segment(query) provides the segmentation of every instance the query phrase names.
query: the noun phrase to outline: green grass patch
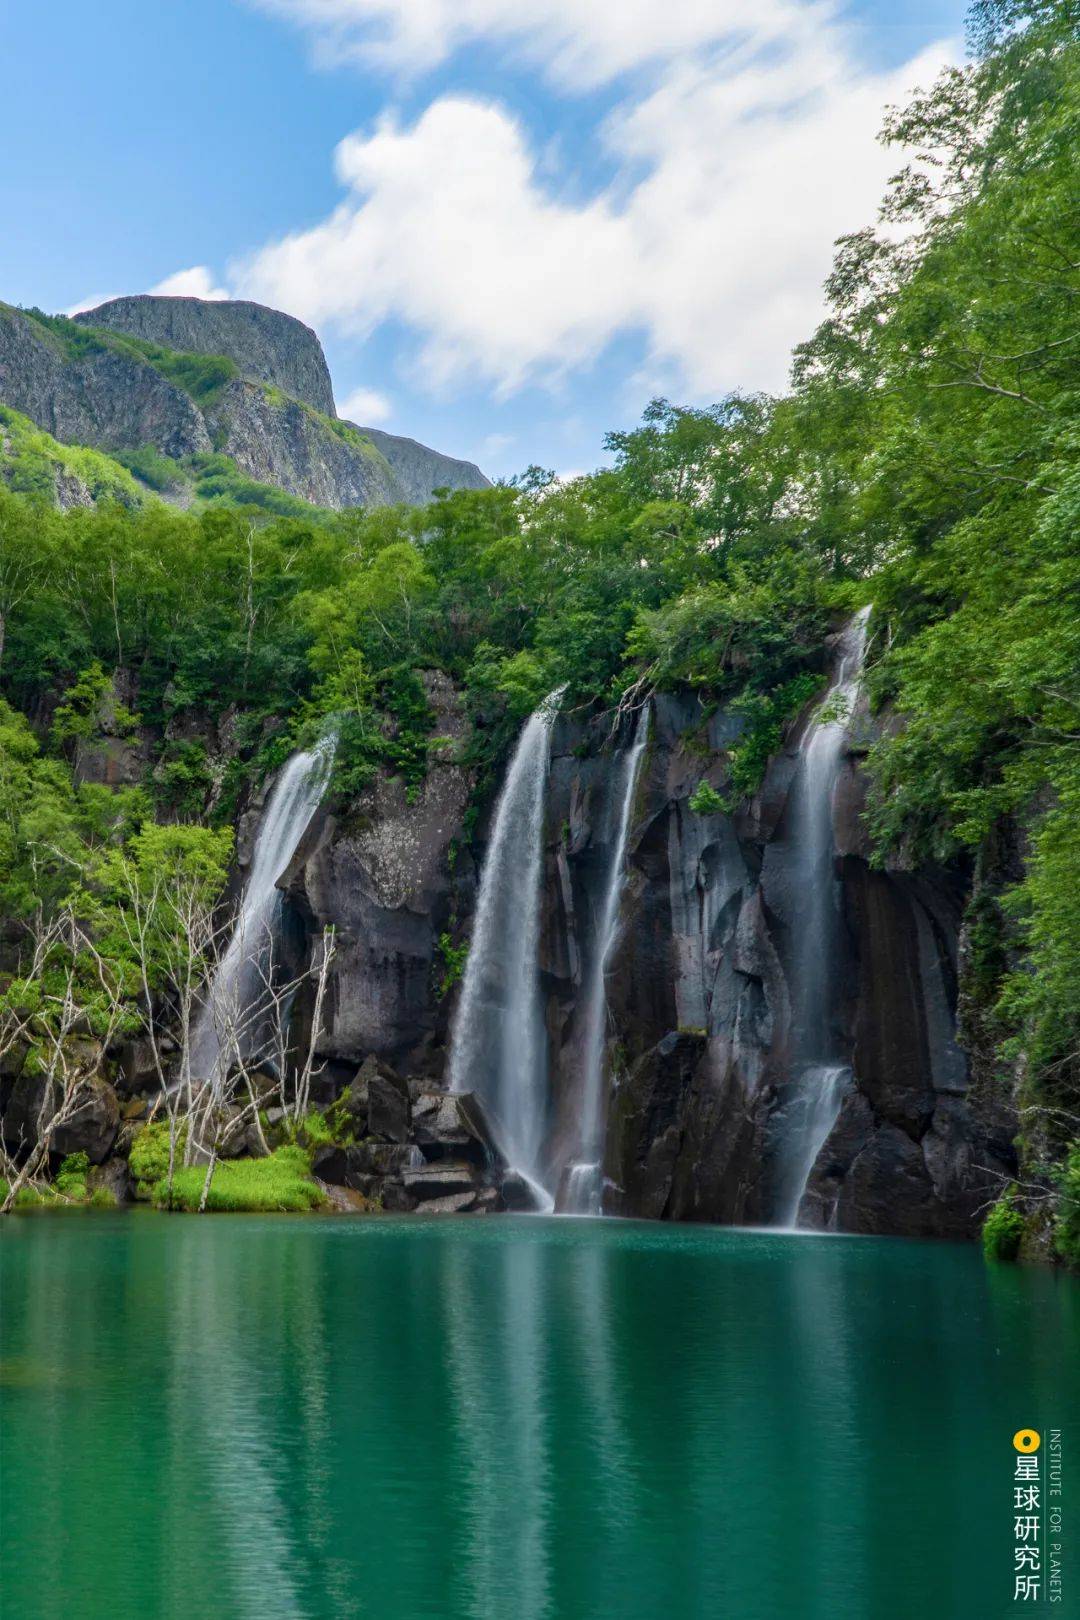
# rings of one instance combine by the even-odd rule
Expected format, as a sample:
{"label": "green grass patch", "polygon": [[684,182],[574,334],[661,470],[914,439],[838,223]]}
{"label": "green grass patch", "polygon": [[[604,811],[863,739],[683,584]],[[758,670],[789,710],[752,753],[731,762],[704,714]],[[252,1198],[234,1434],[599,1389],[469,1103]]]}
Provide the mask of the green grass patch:
{"label": "green grass patch", "polygon": [[158,372],[188,395],[195,403],[205,407],[217,397],[228,383],[240,375],[236,362],[225,356],[176,353],[148,345],[146,357]]}
{"label": "green grass patch", "polygon": [[52,341],[52,346],[60,352],[64,359],[74,361],[92,354],[104,352],[110,345],[106,340],[108,335],[97,329],[80,324],[63,315],[49,315],[35,306],[20,309],[21,314],[35,323]]}
{"label": "green grass patch", "polygon": [[[41,1189],[29,1183],[20,1188],[16,1195],[13,1207],[18,1209],[46,1207],[56,1203],[56,1198],[51,1188]],[[7,1200],[10,1189],[10,1183],[0,1176],[0,1204]]]}
{"label": "green grass patch", "polygon": [[244,475],[230,457],[219,451],[190,457],[195,497],[209,505],[255,507],[272,515],[310,518],[320,510],[302,499],[274,486],[261,483]]}
{"label": "green grass patch", "polygon": [[[206,1208],[214,1212],[246,1212],[309,1211],[323,1206],[324,1196],[310,1175],[310,1163],[307,1153],[296,1144],[279,1148],[267,1158],[227,1160],[219,1162],[214,1171]],[[178,1169],[174,1175],[171,1201],[167,1195],[166,1177],[162,1177],[154,1190],[154,1203],[160,1206],[197,1212],[201,1201],[206,1174],[205,1165]]]}
{"label": "green grass patch", "polygon": [[87,1179],[89,1174],[89,1160],[86,1152],[77,1152],[67,1156],[63,1161],[56,1176],[54,1184],[57,1194],[64,1198],[74,1202],[85,1202],[88,1195]]}

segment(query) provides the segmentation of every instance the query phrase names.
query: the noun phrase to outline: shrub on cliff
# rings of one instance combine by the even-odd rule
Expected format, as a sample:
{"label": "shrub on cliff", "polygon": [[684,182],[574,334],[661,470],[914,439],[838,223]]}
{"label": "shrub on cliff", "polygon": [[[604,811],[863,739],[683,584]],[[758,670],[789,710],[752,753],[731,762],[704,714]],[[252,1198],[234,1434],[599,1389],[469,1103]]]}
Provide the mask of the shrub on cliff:
{"label": "shrub on cliff", "polygon": [[982,1229],[982,1240],[984,1253],[989,1260],[1016,1260],[1025,1227],[1024,1218],[1014,1205],[1015,1189],[1011,1187],[1001,1196],[988,1213]]}

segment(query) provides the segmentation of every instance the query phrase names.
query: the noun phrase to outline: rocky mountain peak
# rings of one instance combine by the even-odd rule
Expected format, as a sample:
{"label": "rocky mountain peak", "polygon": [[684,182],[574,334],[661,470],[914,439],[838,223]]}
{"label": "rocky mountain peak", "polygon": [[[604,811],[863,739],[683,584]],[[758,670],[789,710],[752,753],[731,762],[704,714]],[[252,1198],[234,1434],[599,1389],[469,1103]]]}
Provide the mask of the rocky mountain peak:
{"label": "rocky mountain peak", "polygon": [[226,356],[234,361],[243,377],[274,386],[327,416],[336,417],[331,379],[321,344],[315,332],[288,314],[249,301],[222,301],[152,295],[118,297],[74,317],[85,326],[108,329],[142,339],[177,352]]}

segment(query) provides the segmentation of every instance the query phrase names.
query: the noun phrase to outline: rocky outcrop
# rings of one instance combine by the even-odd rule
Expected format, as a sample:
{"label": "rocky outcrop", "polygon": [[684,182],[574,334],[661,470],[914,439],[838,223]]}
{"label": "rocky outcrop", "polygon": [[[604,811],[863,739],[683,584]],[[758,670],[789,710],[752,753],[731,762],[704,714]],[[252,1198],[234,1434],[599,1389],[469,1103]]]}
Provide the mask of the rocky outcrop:
{"label": "rocky outcrop", "polygon": [[253,302],[216,300],[154,295],[137,295],[114,299],[73,317],[79,324],[125,333],[177,352],[227,356],[235,362],[244,378],[270,384],[327,416],[335,416],[332,385],[322,347],[316,334],[296,318]]}
{"label": "rocky outcrop", "polygon": [[442,975],[437,944],[449,924],[453,902],[465,873],[451,871],[450,846],[460,840],[474,776],[463,762],[469,727],[459,697],[446,675],[427,671],[424,688],[434,716],[433,731],[443,740],[418,795],[409,794],[402,779],[381,777],[352,805],[347,822],[324,817],[302,844],[282,884],[311,928],[335,927],[336,951],[328,987],[320,1055],[332,1064],[350,1063],[371,1053],[408,1072],[441,1073],[448,1008],[438,993]]}
{"label": "rocky outcrop", "polygon": [[270,388],[240,380],[227,384],[206,414],[216,445],[248,476],[324,507],[374,506],[397,503],[406,498],[386,459],[362,433]]}
{"label": "rocky outcrop", "polygon": [[384,457],[392,470],[402,498],[410,504],[425,505],[438,489],[481,489],[489,487],[489,481],[475,464],[434,451],[412,439],[388,433],[379,429],[359,427],[358,431],[364,435]]}
{"label": "rocky outcrop", "polygon": [[[85,1152],[91,1164],[100,1164],[108,1155],[117,1136],[120,1119],[119,1101],[113,1088],[101,1075],[90,1072],[73,1092],[75,1106],[53,1130],[50,1146],[53,1159],[59,1160],[71,1153]],[[61,1095],[58,1086],[39,1073],[24,1071],[15,1080],[4,1112],[2,1129],[5,1146],[19,1160],[39,1141],[43,1127],[60,1111]],[[88,1070],[100,1057],[100,1053],[91,1051],[92,1043],[86,1042]]]}
{"label": "rocky outcrop", "polygon": [[313,1155],[312,1174],[330,1186],[344,1187],[389,1212],[452,1213],[483,1213],[503,1206],[499,1189],[503,1170],[480,1104],[473,1095],[451,1095],[417,1079],[407,1081],[388,1065],[370,1055],[339,1101],[334,1113],[355,1140],[318,1147]]}
{"label": "rocky outcrop", "polygon": [[72,355],[46,327],[7,305],[0,305],[0,401],[19,411],[62,443],[86,445],[103,450],[126,450],[150,444],[174,459],[212,450],[210,430],[193,399],[136,354],[103,347]]}
{"label": "rocky outcrop", "polygon": [[[79,315],[75,322],[49,322],[0,303],[0,400],[66,445],[82,445],[122,454],[148,446],[179,462],[214,451],[228,456],[242,475],[330,509],[426,502],[436,488],[484,489],[488,482],[473,464],[439,454],[409,439],[353,426],[337,418],[326,362],[316,334],[291,317],[252,303],[147,296],[119,299]],[[186,356],[219,356],[231,361],[237,372],[202,387],[191,369],[173,363]],[[84,504],[91,494],[68,480],[56,489],[60,504]],[[191,471],[180,468],[174,500],[191,501]]]}

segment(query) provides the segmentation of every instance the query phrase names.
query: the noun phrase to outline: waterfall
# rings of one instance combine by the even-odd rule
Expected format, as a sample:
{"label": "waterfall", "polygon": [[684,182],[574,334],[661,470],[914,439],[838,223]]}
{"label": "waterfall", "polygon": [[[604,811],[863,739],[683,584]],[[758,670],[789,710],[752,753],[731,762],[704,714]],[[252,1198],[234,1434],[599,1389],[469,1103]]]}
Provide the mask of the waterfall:
{"label": "waterfall", "polygon": [[235,929],[218,964],[193,1034],[191,1065],[194,1076],[209,1080],[217,1092],[228,1068],[230,1055],[239,1049],[246,1058],[252,1055],[264,973],[268,971],[282,903],[277,882],[293,855],[321,799],[333,760],[334,740],[327,737],[313,751],[294,754],[282,770],[263,812]]}
{"label": "waterfall", "polygon": [[851,1070],[847,1064],[807,1064],[800,1069],[794,1095],[783,1110],[783,1137],[777,1157],[777,1170],[774,1197],[774,1224],[786,1228],[796,1228],[800,1208],[815,1162],[837,1119],[844,1098],[851,1085]]}
{"label": "waterfall", "polygon": [[561,1201],[567,1214],[602,1214],[604,1138],[606,1089],[605,1054],[607,1015],[606,973],[618,936],[620,901],[625,880],[627,839],[638,776],[648,737],[648,708],[639,715],[631,746],[621,754],[616,798],[617,818],[613,831],[584,1006],[584,1027],[582,1077],[582,1101],[577,1160],[567,1168]]}
{"label": "waterfall", "polygon": [[482,874],[475,921],[452,1039],[449,1069],[451,1091],[476,1091],[488,1110],[494,1134],[508,1166],[528,1184],[542,1209],[554,1207],[543,1160],[548,1109],[546,1045],[540,1006],[538,973],[545,794],[550,753],[551,730],[563,688],[549,696],[523,728],[500,796]]}
{"label": "waterfall", "polygon": [[794,1226],[816,1157],[835,1123],[851,1076],[833,1032],[840,947],[840,892],[835,870],[833,800],[850,714],[861,681],[869,607],[865,607],[847,624],[838,643],[833,677],[824,701],[803,735],[791,806],[792,887],[797,899],[797,937],[792,966],[792,1010],[793,1092],[775,1119],[778,1134],[775,1224]]}

